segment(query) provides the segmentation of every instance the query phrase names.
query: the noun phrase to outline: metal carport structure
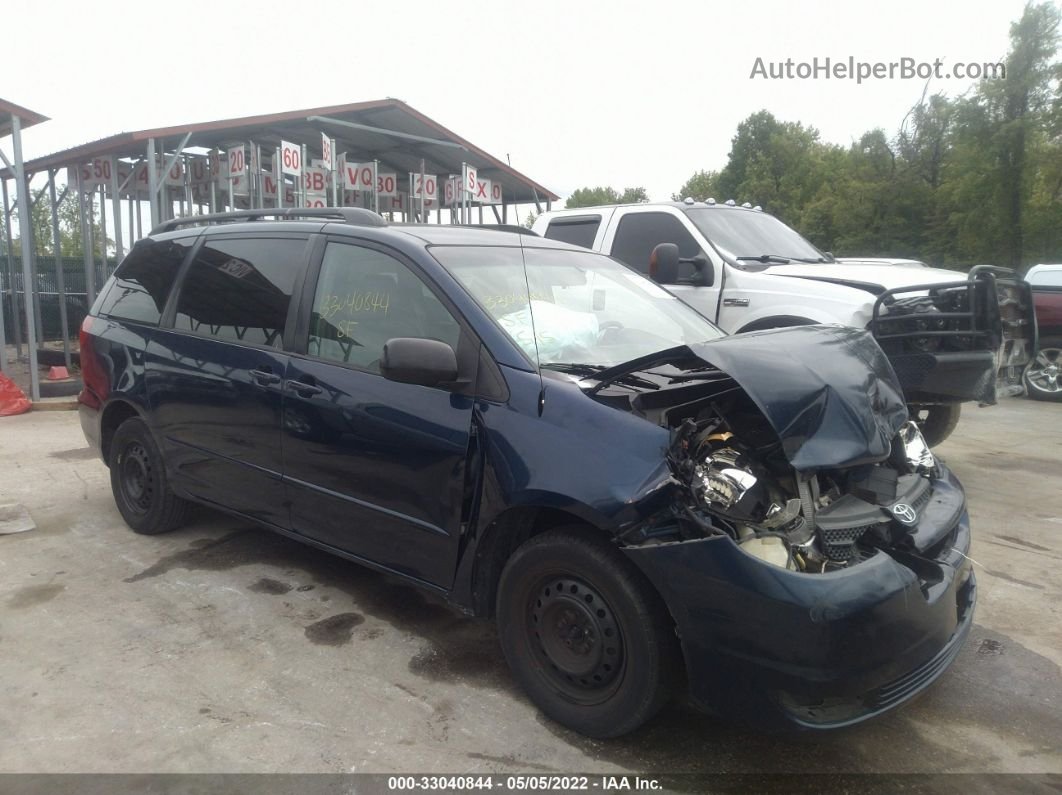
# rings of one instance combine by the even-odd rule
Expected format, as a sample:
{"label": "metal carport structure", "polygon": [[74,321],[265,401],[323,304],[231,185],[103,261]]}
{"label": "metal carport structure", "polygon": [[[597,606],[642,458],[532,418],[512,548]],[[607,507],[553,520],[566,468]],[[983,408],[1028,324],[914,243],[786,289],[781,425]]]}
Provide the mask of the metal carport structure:
{"label": "metal carport structure", "polygon": [[[26,241],[32,240],[30,213],[31,202],[28,193],[28,179],[22,153],[21,130],[48,120],[45,116],[0,98],[0,139],[10,136],[12,140],[12,156],[10,160],[0,148],[0,158],[6,167],[3,182],[4,225],[13,290],[13,272],[12,241],[10,219],[12,208],[8,205],[7,174],[15,179],[17,209],[19,221],[21,258],[24,282],[28,284],[31,279],[32,245],[26,245]],[[25,291],[25,315],[27,319],[27,340],[29,348],[30,373],[32,400],[39,399],[39,376],[37,368],[33,302],[30,291]],[[0,299],[0,371],[6,372],[9,368],[7,360],[6,341],[4,330],[3,303]],[[14,299],[11,306],[18,315]]]}
{"label": "metal carport structure", "polygon": [[[496,223],[507,223],[510,205],[531,204],[541,211],[560,197],[399,99],[385,99],[124,132],[33,159],[24,165],[28,182],[35,175],[47,175],[47,188],[55,207],[59,172],[67,168],[66,191],[74,190],[79,197],[81,236],[84,254],[85,306],[91,305],[97,289],[97,255],[103,262],[102,276],[107,276],[110,250],[116,262],[144,231],[145,209],[149,228],[174,217],[244,207],[305,206],[306,190],[290,192],[306,181],[301,176],[287,181],[279,164],[281,142],[298,147],[303,165],[322,160],[325,137],[331,141],[334,162],[329,163],[331,190],[322,200],[326,205],[347,204],[349,199],[339,168],[340,161],[373,165],[373,176],[393,173],[401,184],[408,177],[410,190],[401,206],[381,207],[374,188],[374,209],[401,212],[406,220],[428,221],[434,209],[436,222],[469,220],[473,201],[465,197],[460,216],[456,206],[442,206],[442,180],[474,170],[477,178],[490,184],[497,200],[479,204],[479,218],[482,222],[484,205],[490,207]],[[228,167],[227,152],[242,151],[248,162],[245,185],[226,180],[219,171]],[[413,178],[418,174],[438,177],[435,201],[413,197]],[[69,359],[66,295],[62,282],[62,264],[57,256],[57,277],[64,351]],[[23,275],[26,294],[38,289],[31,264]],[[95,203],[98,199],[103,241],[95,240]],[[10,166],[0,172],[4,187],[15,174]],[[205,168],[207,176],[203,183],[193,181]],[[108,218],[114,246],[108,248]],[[274,199],[266,192],[272,179]],[[353,197],[366,195],[358,188]],[[5,205],[5,221],[11,216]]]}

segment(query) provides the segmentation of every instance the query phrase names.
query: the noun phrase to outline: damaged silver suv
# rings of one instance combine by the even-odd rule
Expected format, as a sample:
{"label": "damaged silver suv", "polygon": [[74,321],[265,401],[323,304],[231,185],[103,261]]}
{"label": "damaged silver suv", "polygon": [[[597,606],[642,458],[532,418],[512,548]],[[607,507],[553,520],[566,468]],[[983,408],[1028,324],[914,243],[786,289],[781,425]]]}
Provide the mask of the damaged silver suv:
{"label": "damaged silver suv", "polygon": [[807,326],[728,336],[655,284],[610,258],[550,240],[486,229],[386,225],[378,216],[355,210],[296,211],[280,223],[239,223],[247,213],[170,222],[132,249],[82,326],[82,426],[109,466],[117,506],[134,531],[154,534],[180,525],[188,500],[213,505],[288,536],[439,592],[462,611],[497,619],[501,647],[517,679],[544,713],[573,729],[600,738],[629,732],[654,715],[684,678],[697,704],[759,724],[828,728],[860,721],[902,703],[937,678],[955,657],[971,625],[976,588],[967,556],[970,534],[963,489],[910,422],[894,371],[869,332],[838,327]]}

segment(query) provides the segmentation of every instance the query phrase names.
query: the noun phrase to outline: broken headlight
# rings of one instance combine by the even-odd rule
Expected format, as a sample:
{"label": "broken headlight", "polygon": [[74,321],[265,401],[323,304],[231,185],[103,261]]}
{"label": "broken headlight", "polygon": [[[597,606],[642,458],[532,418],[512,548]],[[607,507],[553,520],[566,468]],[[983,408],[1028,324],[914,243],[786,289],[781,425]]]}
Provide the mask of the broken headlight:
{"label": "broken headlight", "polygon": [[904,459],[911,471],[921,473],[932,472],[936,467],[936,460],[916,423],[908,420],[900,429],[897,436],[899,442],[902,447]]}

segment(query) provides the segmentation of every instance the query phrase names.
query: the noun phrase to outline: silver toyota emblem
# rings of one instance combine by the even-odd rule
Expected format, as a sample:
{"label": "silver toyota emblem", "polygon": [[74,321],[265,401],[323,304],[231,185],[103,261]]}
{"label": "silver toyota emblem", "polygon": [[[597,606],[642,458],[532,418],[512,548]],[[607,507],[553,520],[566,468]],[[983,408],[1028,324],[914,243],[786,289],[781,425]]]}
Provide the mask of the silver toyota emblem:
{"label": "silver toyota emblem", "polygon": [[917,514],[913,507],[905,503],[898,503],[891,506],[891,511],[898,521],[906,525],[914,525],[917,520]]}

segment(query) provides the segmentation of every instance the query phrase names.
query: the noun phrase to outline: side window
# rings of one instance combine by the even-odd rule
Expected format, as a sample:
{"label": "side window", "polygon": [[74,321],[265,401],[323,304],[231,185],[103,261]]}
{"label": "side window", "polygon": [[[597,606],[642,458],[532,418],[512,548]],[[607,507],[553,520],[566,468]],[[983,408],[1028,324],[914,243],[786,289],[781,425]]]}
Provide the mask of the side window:
{"label": "side window", "polygon": [[383,252],[344,243],[329,243],[326,248],[316,289],[310,324],[308,351],[310,355],[345,363],[372,372],[379,372],[379,361],[386,341],[397,337],[428,338],[448,343],[456,352],[460,335],[460,326],[447,309],[416,274],[395,258]]}
{"label": "side window", "polygon": [[[657,212],[627,213],[621,218],[612,246],[611,255],[642,273],[647,273],[650,255],[656,245],[666,242],[678,245],[681,257],[695,257],[702,253],[699,245],[677,217],[669,214]],[[684,270],[692,271],[692,266],[684,266]]]}
{"label": "side window", "polygon": [[1045,270],[1033,275],[1035,279],[1031,282],[1034,286],[1049,287],[1062,287],[1062,270]]}
{"label": "side window", "polygon": [[302,239],[261,238],[257,239],[209,239],[200,249],[181,286],[174,327],[179,330],[189,330],[223,340],[275,347],[280,347],[294,283],[302,262],[306,241]]}
{"label": "side window", "polygon": [[571,216],[558,218],[551,221],[545,233],[546,238],[552,239],[591,249],[601,221],[601,215],[588,215],[586,216]]}
{"label": "side window", "polygon": [[146,239],[137,243],[116,270],[106,289],[101,293],[93,309],[96,315],[153,325],[157,325],[181,265],[190,247],[190,242],[175,240],[157,241]]}

